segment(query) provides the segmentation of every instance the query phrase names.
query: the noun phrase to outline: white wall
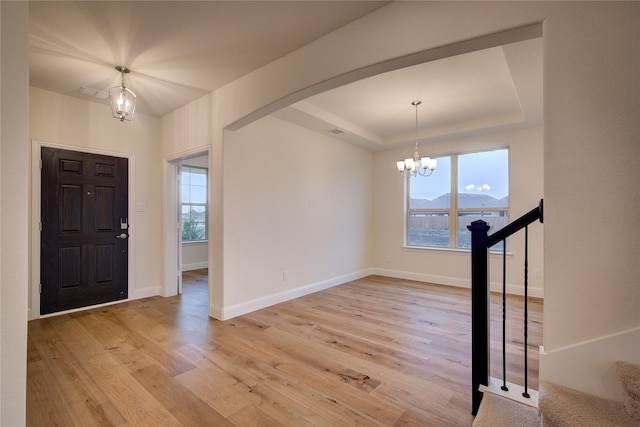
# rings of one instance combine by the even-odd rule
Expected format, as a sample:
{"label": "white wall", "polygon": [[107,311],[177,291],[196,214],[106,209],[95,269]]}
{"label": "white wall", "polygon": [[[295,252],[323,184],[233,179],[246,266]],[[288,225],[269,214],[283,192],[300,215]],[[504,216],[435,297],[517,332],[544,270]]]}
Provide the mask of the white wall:
{"label": "white wall", "polygon": [[[213,192],[218,195],[210,208],[218,230],[211,243],[216,252],[209,256],[220,276],[214,276],[212,284],[221,292],[210,297],[222,304],[223,219],[222,214],[222,128],[246,118],[247,122],[321,90],[400,65],[401,57],[426,50],[423,58],[453,54],[452,44],[481,38],[482,43],[462,43],[462,48],[486,47],[486,36],[533,23],[544,23],[544,88],[545,122],[544,140],[545,222],[545,344],[547,351],[560,352],[565,347],[640,327],[639,244],[636,212],[640,211],[640,193],[635,191],[640,175],[640,130],[637,121],[640,67],[639,32],[640,2],[396,2],[260,69],[162,120],[162,145],[165,155],[210,143],[212,148]],[[28,142],[23,135],[26,117],[26,101],[19,96],[7,97],[8,90],[24,94],[27,90],[27,4],[2,1],[1,55],[2,107],[1,158],[1,259],[0,285],[2,361],[0,408],[3,425],[22,425],[24,418],[24,355],[26,343],[26,314],[28,271],[26,265],[27,219],[15,207],[27,206],[29,199],[27,180],[7,183],[7,173],[26,174],[28,166]],[[597,357],[610,362],[624,352],[615,344],[590,355],[591,346],[579,353],[586,366]],[[65,129],[56,129],[55,134],[81,140],[87,130],[76,120]],[[150,238],[156,244],[146,256],[158,260],[156,253],[159,224]],[[640,351],[636,348],[623,355],[640,363]],[[120,129],[109,132],[107,137],[118,142]],[[139,192],[159,183],[147,180]],[[589,388],[589,376],[585,374],[582,388]],[[561,378],[567,385],[578,375]],[[14,105],[7,112],[5,101]],[[71,136],[80,126],[79,137]],[[95,128],[108,129],[98,122]],[[504,43],[502,32],[496,39]],[[540,368],[543,378],[547,367]]]}
{"label": "white wall", "polygon": [[[266,117],[236,132],[225,132],[224,167],[224,216],[225,220],[224,255],[225,309],[233,313],[272,302],[273,294],[287,294],[302,287],[317,289],[342,282],[362,275],[364,270],[371,266],[373,178],[373,154],[368,151],[272,117]],[[283,271],[288,271],[288,280],[283,280]]]}
{"label": "white wall", "polygon": [[207,240],[202,242],[182,242],[182,271],[187,271],[199,269],[208,268],[208,244]]}
{"label": "white wall", "polygon": [[28,93],[28,4],[24,2],[3,2],[0,7],[0,204],[0,426],[19,426],[25,424],[26,390],[27,299],[28,291],[28,242],[29,238],[28,217],[29,168],[28,113],[29,106]]}
{"label": "white wall", "polygon": [[[462,252],[403,248],[404,234],[404,206],[405,202],[404,181],[395,168],[395,161],[412,153],[413,147],[409,146],[375,153],[375,167],[374,228],[375,232],[374,263],[377,273],[390,276],[470,288],[470,256],[468,251]],[[509,146],[510,196],[510,220],[515,219],[537,206],[543,195],[543,151],[542,146],[543,130],[540,126],[521,130],[504,132],[460,139],[435,142],[422,145],[419,151],[424,155],[435,156],[505,146]],[[510,238],[507,265],[507,286],[510,293],[523,294],[524,237],[522,232]],[[543,268],[543,226],[536,222],[529,227],[529,272]],[[502,290],[502,255],[492,255],[490,264],[492,286],[494,290]],[[529,295],[543,297],[543,279],[529,274]]]}
{"label": "white wall", "polygon": [[[133,271],[133,293],[128,298],[138,298],[161,293],[162,275],[158,266],[162,264],[162,217],[163,213],[162,160],[160,149],[160,120],[143,114],[137,114],[132,122],[121,122],[111,117],[109,105],[87,101],[31,87],[30,92],[30,123],[31,139],[58,144],[81,150],[86,149],[103,151],[117,155],[128,155],[134,166],[133,174],[128,178],[133,184],[133,205],[128,208],[133,215],[129,220],[131,226],[130,231],[129,250],[133,252],[134,264],[129,266]],[[145,211],[136,210],[138,202],[145,205]],[[39,267],[35,264],[32,268],[36,276]],[[38,307],[32,307],[32,313],[38,313]],[[38,251],[39,247],[32,247],[31,252]]]}
{"label": "white wall", "polygon": [[[209,151],[209,206],[208,219],[209,231],[208,235],[209,301],[210,307],[220,307],[224,306],[223,259],[223,246],[224,224],[223,217],[223,132],[219,122],[223,114],[220,108],[221,98],[214,93],[203,97],[169,114],[162,118],[162,147],[166,165],[168,159],[178,159],[206,149]],[[171,260],[174,255],[169,248],[178,243],[171,236],[175,229],[171,221],[166,221],[164,234],[165,260]],[[174,268],[165,261],[165,278],[167,282],[173,280]],[[166,211],[174,208],[165,196]],[[210,310],[210,314],[214,317],[218,315]],[[168,183],[164,186],[169,187]]]}
{"label": "white wall", "polygon": [[[544,52],[544,178],[545,192],[544,259],[545,284],[544,343],[547,352],[559,351],[574,344],[587,342],[621,332],[640,328],[640,264],[639,229],[635,212],[640,211],[640,194],[636,188],[640,180],[638,110],[640,63],[638,44],[640,40],[640,2],[395,2],[235,81],[217,92],[220,108],[220,127],[230,126],[234,128],[322,90],[395,67],[410,65],[417,58],[439,57],[510,41],[531,30],[530,24],[542,24]],[[565,370],[570,374],[556,381],[592,392],[600,389],[591,376]],[[628,353],[613,345],[597,357],[608,359],[610,366],[619,357],[640,363],[640,348]],[[595,363],[595,355],[586,348],[582,357]],[[544,364],[540,375],[545,378]]]}

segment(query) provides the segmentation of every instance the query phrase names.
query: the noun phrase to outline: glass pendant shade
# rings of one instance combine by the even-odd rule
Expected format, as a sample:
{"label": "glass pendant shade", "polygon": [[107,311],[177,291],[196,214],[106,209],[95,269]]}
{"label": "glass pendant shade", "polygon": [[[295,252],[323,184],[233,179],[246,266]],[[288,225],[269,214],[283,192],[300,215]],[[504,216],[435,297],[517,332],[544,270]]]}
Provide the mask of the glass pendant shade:
{"label": "glass pendant shade", "polygon": [[109,95],[112,112],[112,116],[122,121],[126,120],[131,121],[135,112],[136,102],[136,95],[129,89],[125,87],[124,80],[124,74],[131,72],[127,67],[117,66],[116,70],[120,71],[122,76],[122,81],[121,86],[112,87],[109,91]]}
{"label": "glass pendant shade", "polygon": [[128,120],[128,121],[132,120],[135,111],[136,101],[136,96],[132,91],[125,87],[114,87],[109,90],[112,113],[113,117],[120,119],[120,121]]}

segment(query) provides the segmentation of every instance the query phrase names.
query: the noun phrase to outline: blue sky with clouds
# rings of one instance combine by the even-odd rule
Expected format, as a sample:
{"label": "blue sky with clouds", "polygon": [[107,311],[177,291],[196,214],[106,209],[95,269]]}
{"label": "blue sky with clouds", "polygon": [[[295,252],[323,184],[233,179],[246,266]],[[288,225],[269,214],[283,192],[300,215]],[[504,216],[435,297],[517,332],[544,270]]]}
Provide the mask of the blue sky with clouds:
{"label": "blue sky with clouds", "polygon": [[[497,150],[458,155],[458,193],[486,194],[498,199],[508,196],[508,149]],[[432,200],[442,195],[450,192],[451,182],[451,157],[438,158],[438,166],[431,176],[411,178],[411,198],[421,198]]]}

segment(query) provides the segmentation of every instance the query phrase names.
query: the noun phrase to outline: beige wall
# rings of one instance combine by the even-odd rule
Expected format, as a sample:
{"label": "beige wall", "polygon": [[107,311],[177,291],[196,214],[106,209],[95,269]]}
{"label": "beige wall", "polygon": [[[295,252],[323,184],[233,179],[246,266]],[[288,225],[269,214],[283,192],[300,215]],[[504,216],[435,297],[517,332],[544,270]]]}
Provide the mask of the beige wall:
{"label": "beige wall", "polygon": [[[412,64],[418,58],[438,57],[509,41],[520,36],[532,37],[530,24],[541,24],[543,29],[544,63],[544,184],[545,188],[544,263],[545,282],[544,343],[547,353],[559,352],[566,348],[628,331],[640,331],[639,228],[634,213],[640,210],[640,194],[635,188],[640,181],[637,106],[640,68],[639,32],[640,2],[395,2],[302,48],[232,83],[219,91],[221,125],[235,128],[309,95],[374,73]],[[582,355],[592,366],[610,366],[618,358],[640,362],[640,352],[636,347],[630,351],[616,346],[606,346],[593,353],[586,347]],[[589,375],[589,370],[577,371],[566,365],[565,378],[556,378],[559,382],[593,392],[600,390],[601,379]],[[613,377],[610,368],[605,375],[609,382]]]}
{"label": "beige wall", "polygon": [[[121,122],[111,117],[110,105],[91,102],[35,88],[30,88],[30,135],[33,140],[57,144],[73,149],[84,150],[95,150],[115,155],[128,156],[132,173],[129,178],[133,194],[130,194],[130,237],[129,244],[133,263],[130,267],[133,293],[129,298],[136,298],[161,293],[160,289],[162,282],[161,270],[156,267],[163,264],[162,249],[162,224],[163,212],[162,159],[160,149],[160,119],[138,114],[132,122]],[[144,212],[135,209],[140,202],[146,206]],[[34,278],[38,273],[38,266],[32,266]],[[38,307],[32,307],[33,316],[38,314]]]}
{"label": "beige wall", "polygon": [[[136,181],[136,194],[155,207],[163,159],[149,163],[161,137],[164,156],[210,143],[213,193],[211,216],[217,226],[210,257],[220,275],[211,282],[222,293],[211,298],[223,305],[223,167],[222,129],[229,124],[252,121],[282,106],[339,84],[402,65],[401,57],[424,51],[423,59],[454,53],[450,45],[480,38],[482,43],[463,43],[463,49],[486,47],[487,35],[542,22],[544,42],[544,94],[545,116],[544,145],[545,224],[544,229],[545,319],[545,347],[550,352],[640,327],[639,246],[637,219],[633,213],[640,211],[640,193],[635,189],[640,180],[638,110],[639,79],[640,2],[586,2],[396,2],[230,84],[163,120],[160,135],[147,128],[126,133],[117,121],[92,123],[89,130],[74,117],[40,107],[39,115],[55,115],[65,126],[58,124],[41,125],[32,120],[32,137],[81,146],[94,140],[125,145],[136,157],[137,174],[145,178]],[[27,5],[2,1],[2,82],[1,197],[2,268],[0,279],[2,366],[0,408],[3,425],[21,424],[24,419],[24,365],[28,272],[26,265],[27,219],[16,214],[16,207],[26,207],[29,201],[28,180],[15,180],[15,176],[25,176],[28,166],[28,144],[24,132],[27,101],[18,95],[27,93]],[[149,237],[155,246],[135,248],[141,267],[139,282],[153,279],[160,259],[160,215],[149,215],[143,234],[155,230]],[[608,364],[621,355],[640,363],[639,349],[624,350],[615,344],[592,355],[587,349],[579,354],[582,360]],[[577,377],[567,364],[565,384]],[[588,390],[590,379],[585,376],[582,386]],[[7,174],[16,172],[9,187]],[[233,291],[227,300],[236,300],[237,292]],[[243,260],[228,259],[229,265]],[[8,112],[4,102],[13,103]],[[141,122],[153,121],[140,115]],[[83,115],[74,104],[74,112]]]}
{"label": "beige wall", "polygon": [[[320,286],[328,281],[344,282],[344,277],[355,275],[371,266],[373,178],[373,156],[371,152],[272,117],[266,117],[236,132],[225,132],[224,169],[225,267],[224,273],[225,293],[224,305],[231,307],[278,293],[285,293],[304,286]],[[288,280],[283,280],[283,271],[288,271]]]}
{"label": "beige wall", "polygon": [[182,258],[181,271],[187,271],[199,269],[208,268],[208,242],[186,242],[182,243]]}
{"label": "beige wall", "polygon": [[[404,181],[395,168],[395,161],[410,154],[413,148],[409,146],[375,153],[374,180],[375,196],[374,211],[375,223],[374,265],[378,274],[470,288],[470,257],[468,252],[403,248],[404,238]],[[542,147],[543,131],[541,127],[497,133],[462,139],[436,142],[425,144],[420,147],[420,152],[425,155],[435,156],[505,146],[509,146],[510,196],[510,219],[513,220],[537,206],[543,195],[543,152]],[[510,238],[507,265],[507,278],[508,292],[523,295],[524,236],[520,233]],[[529,266],[531,273],[538,267],[542,272],[543,262],[543,227],[538,223],[530,226],[529,239]],[[494,290],[502,290],[502,255],[491,255],[491,280]],[[530,295],[543,297],[543,280],[531,274],[529,279]]]}
{"label": "beige wall", "polygon": [[27,53],[28,27],[28,6],[26,2],[2,2],[0,7],[0,219],[0,426],[20,426],[25,424],[26,390],[26,364],[29,226],[28,221],[29,192],[28,87],[28,57]]}
{"label": "beige wall", "polygon": [[[209,168],[208,257],[209,303],[210,307],[222,307],[224,294],[223,277],[223,237],[224,233],[223,210],[223,200],[222,129],[218,123],[222,114],[219,107],[220,98],[214,94],[209,94],[169,114],[162,118],[162,152],[165,168],[165,188],[170,187],[172,178],[168,176],[170,168],[166,168],[170,161],[186,157],[207,150],[209,154]],[[170,248],[178,243],[171,236],[175,230],[170,220],[166,219],[164,225],[165,283],[174,279],[175,268],[167,262],[175,256]],[[167,190],[163,202],[165,206],[165,219],[174,208]]]}

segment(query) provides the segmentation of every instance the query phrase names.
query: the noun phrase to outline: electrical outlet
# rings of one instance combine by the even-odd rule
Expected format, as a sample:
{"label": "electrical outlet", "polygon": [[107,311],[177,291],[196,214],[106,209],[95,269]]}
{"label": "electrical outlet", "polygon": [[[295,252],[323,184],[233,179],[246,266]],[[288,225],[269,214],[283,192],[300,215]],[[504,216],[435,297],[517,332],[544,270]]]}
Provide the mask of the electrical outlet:
{"label": "electrical outlet", "polygon": [[535,268],[534,271],[534,277],[537,278],[541,278],[542,275],[541,270],[540,268]]}
{"label": "electrical outlet", "polygon": [[288,270],[284,270],[282,274],[282,279],[283,281],[287,281],[289,278],[289,274]]}

